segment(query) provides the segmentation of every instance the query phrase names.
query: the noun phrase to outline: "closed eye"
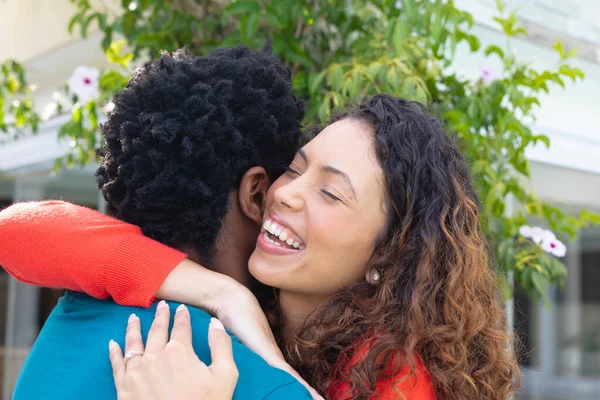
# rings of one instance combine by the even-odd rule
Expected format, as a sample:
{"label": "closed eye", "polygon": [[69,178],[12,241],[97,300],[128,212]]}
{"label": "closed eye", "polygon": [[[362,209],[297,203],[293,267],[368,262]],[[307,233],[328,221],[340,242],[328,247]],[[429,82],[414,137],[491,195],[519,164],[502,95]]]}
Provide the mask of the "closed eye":
{"label": "closed eye", "polygon": [[290,167],[286,167],[286,172],[294,175],[298,175],[299,177],[300,173],[299,172]]}
{"label": "closed eye", "polygon": [[322,193],[333,200],[338,201],[342,201],[340,198],[325,190],[321,190]]}

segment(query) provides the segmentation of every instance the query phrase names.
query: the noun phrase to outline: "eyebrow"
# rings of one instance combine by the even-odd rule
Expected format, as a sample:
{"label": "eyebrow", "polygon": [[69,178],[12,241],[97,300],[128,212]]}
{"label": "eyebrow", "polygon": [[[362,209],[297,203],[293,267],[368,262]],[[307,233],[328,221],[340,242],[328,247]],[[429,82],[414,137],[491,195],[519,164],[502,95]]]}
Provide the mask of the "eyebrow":
{"label": "eyebrow", "polygon": [[[323,171],[337,175],[343,178],[344,181],[346,182],[355,198],[357,198],[356,192],[352,184],[349,176],[344,172],[334,167],[327,165],[326,165],[322,167]],[[301,149],[299,151],[298,149],[298,154],[303,158],[306,163],[308,163],[308,158],[305,152]]]}

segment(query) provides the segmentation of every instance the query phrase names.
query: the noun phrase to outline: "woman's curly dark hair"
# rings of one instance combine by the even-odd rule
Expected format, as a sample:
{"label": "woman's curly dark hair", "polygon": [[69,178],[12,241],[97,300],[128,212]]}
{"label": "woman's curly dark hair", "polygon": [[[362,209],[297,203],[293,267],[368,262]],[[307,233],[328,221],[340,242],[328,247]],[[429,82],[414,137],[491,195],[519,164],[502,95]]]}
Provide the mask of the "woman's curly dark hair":
{"label": "woman's curly dark hair", "polygon": [[291,71],[267,50],[256,52],[244,47],[217,50],[208,56],[192,56],[183,51],[162,55],[159,59],[135,72],[124,91],[113,98],[115,106],[102,128],[105,141],[103,152],[104,160],[96,174],[98,184],[107,202],[109,212],[117,218],[141,227],[145,235],[171,246],[193,244],[203,255],[210,255],[227,209],[230,193],[238,188],[241,177],[252,166],[263,166],[273,179],[283,172],[297,150],[303,115],[303,104],[291,94]]}
{"label": "woman's curly dark hair", "polygon": [[[379,241],[368,268],[381,272],[381,282],[376,285],[363,281],[335,295],[326,306],[314,313],[287,348],[292,365],[321,393],[325,393],[333,381],[345,381],[351,383],[352,399],[367,399],[374,394],[376,381],[396,376],[401,365],[409,365],[414,374],[419,357],[429,373],[438,399],[505,400],[519,386],[520,372],[511,348],[504,314],[497,296],[497,280],[491,266],[489,249],[480,228],[478,201],[467,165],[456,145],[436,119],[432,118],[421,104],[385,95],[376,95],[359,106],[337,116],[332,121],[349,118],[362,122],[373,132],[375,154],[384,172],[388,214],[387,234]],[[368,350],[362,362],[350,363],[356,347]]]}

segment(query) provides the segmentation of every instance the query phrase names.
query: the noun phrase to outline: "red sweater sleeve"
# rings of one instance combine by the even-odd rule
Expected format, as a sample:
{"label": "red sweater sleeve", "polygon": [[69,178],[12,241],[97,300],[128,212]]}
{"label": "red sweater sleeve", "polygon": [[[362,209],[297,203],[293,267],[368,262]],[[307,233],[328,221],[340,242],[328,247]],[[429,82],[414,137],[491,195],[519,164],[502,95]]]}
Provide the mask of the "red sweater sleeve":
{"label": "red sweater sleeve", "polygon": [[91,209],[60,201],[16,203],[0,212],[0,264],[19,281],[36,285],[81,291],[98,298],[112,297],[118,304],[148,307],[154,300],[154,295],[167,276],[187,255],[144,236],[139,227],[116,220]]}

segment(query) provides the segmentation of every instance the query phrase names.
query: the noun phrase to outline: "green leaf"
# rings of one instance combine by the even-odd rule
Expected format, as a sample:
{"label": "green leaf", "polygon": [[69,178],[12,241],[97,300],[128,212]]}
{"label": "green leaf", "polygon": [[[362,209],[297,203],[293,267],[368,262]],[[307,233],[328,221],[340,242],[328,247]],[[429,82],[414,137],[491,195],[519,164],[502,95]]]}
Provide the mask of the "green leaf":
{"label": "green leaf", "polygon": [[390,86],[395,89],[399,86],[400,82],[400,77],[396,68],[390,67],[390,68],[386,74],[386,78]]}
{"label": "green leaf", "polygon": [[136,21],[136,16],[131,12],[127,12],[122,16],[121,26],[123,34],[128,37],[132,35],[135,29]]}
{"label": "green leaf", "polygon": [[410,29],[407,21],[403,19],[399,19],[396,23],[394,30],[393,37],[393,42],[394,46],[395,54],[398,55],[402,54],[403,50],[403,46],[409,36]]}
{"label": "green leaf", "polygon": [[470,46],[472,52],[475,52],[479,50],[480,46],[480,40],[474,35],[467,35],[466,38]]}
{"label": "green leaf", "polygon": [[113,32],[111,27],[107,27],[107,28],[105,31],[105,35],[101,44],[103,50],[105,51],[109,48],[111,43],[112,43],[112,36]]}
{"label": "green leaf", "polygon": [[548,282],[546,278],[540,273],[536,270],[532,270],[531,275],[531,279],[534,286],[538,293],[543,294],[545,293],[548,285]]}
{"label": "green leaf", "polygon": [[73,108],[72,113],[72,120],[76,123],[78,124],[83,121],[82,120],[83,115],[83,111],[82,107],[78,106],[77,106]]}
{"label": "green leaf", "polygon": [[339,90],[341,86],[344,73],[342,68],[339,64],[335,64],[331,66],[330,66],[327,78],[333,90]]}
{"label": "green leaf", "polygon": [[415,99],[416,91],[417,87],[416,80],[412,77],[407,77],[404,81],[402,86],[402,90],[401,97],[405,97],[409,99]]}
{"label": "green leaf", "polygon": [[414,0],[402,0],[402,6],[404,13],[408,20],[415,21],[419,18],[418,10]]}
{"label": "green leaf", "polygon": [[467,109],[467,114],[470,118],[474,120],[478,118],[479,116],[479,109],[477,103],[477,102],[472,100],[469,105]]}
{"label": "green leaf", "polygon": [[98,123],[96,111],[96,103],[93,101],[91,101],[86,104],[86,110],[88,113],[88,118],[92,127],[96,128],[98,125]]}
{"label": "green leaf", "polygon": [[368,75],[373,79],[375,80],[377,77],[383,66],[380,62],[373,62],[371,63],[370,63],[366,70]]}
{"label": "green leaf", "polygon": [[226,16],[243,15],[247,15],[253,13],[257,13],[261,10],[258,2],[254,1],[238,1],[231,3],[224,9],[224,13]]}
{"label": "green leaf", "polygon": [[116,42],[112,42],[106,52],[107,60],[111,63],[117,64],[122,66],[126,68],[128,64],[133,58],[133,54],[126,54],[122,56],[120,53],[123,46],[126,43],[125,40],[120,40]]}
{"label": "green leaf", "polygon": [[495,45],[488,45],[484,51],[485,55],[488,56],[493,53],[496,53],[502,60],[504,57],[504,52],[499,46]]}
{"label": "green leaf", "polygon": [[538,135],[533,139],[536,141],[540,141],[544,143],[546,147],[546,148],[550,148],[551,144],[550,139],[545,135]]}
{"label": "green leaf", "polygon": [[266,21],[272,26],[278,28],[282,28],[285,26],[281,20],[279,16],[273,9],[271,6],[268,6],[265,12],[264,16]]}
{"label": "green leaf", "polygon": [[240,21],[240,30],[242,37],[243,42],[248,42],[253,39],[258,27],[259,18],[259,14],[251,14]]}
{"label": "green leaf", "polygon": [[435,13],[435,17],[433,26],[432,31],[432,36],[435,43],[434,44],[435,47],[438,47],[440,43],[441,35],[443,31],[443,19],[444,15],[438,7],[438,8]]}
{"label": "green leaf", "polygon": [[565,59],[566,58],[566,54],[565,50],[561,41],[557,39],[556,43],[551,47],[556,50],[561,58],[561,59]]}
{"label": "green leaf", "polygon": [[73,17],[71,19],[68,26],[68,33],[71,34],[76,24],[81,24],[82,20],[81,21],[82,15],[81,13],[77,14]]}
{"label": "green leaf", "polygon": [[330,117],[331,106],[330,103],[330,93],[328,93],[324,98],[318,110],[318,115],[321,122],[326,122]]}
{"label": "green leaf", "polygon": [[573,68],[567,65],[562,64],[559,68],[559,73],[566,76],[570,78],[574,81],[578,78],[582,79],[586,76],[585,75],[583,71],[577,68]]}
{"label": "green leaf", "polygon": [[502,13],[504,10],[506,6],[506,3],[504,1],[500,0],[496,0],[496,6],[499,12]]}
{"label": "green leaf", "polygon": [[310,93],[314,95],[318,90],[322,88],[322,83],[325,76],[327,72],[327,70],[323,70],[313,78],[310,84],[309,89]]}

